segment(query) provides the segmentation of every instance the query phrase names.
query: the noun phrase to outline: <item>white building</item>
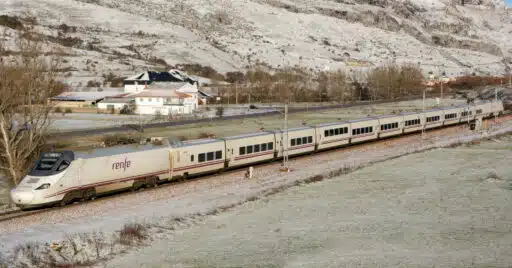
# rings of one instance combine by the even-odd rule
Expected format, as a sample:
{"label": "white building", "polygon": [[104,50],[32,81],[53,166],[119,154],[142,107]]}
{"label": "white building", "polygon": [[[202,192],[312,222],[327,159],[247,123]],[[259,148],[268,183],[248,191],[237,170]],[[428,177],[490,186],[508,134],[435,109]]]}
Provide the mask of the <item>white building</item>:
{"label": "white building", "polygon": [[198,99],[196,94],[190,94],[179,92],[176,90],[163,90],[154,89],[150,90],[146,90],[135,95],[136,114],[146,114],[151,115],[160,113],[162,115],[190,114],[198,107]]}

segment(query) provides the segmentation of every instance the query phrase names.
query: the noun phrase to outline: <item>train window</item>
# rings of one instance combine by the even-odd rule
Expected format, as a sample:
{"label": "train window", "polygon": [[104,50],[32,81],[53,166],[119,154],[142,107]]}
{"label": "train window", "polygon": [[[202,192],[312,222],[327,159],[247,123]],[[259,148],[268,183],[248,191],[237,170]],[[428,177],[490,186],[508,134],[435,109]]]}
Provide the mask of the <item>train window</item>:
{"label": "train window", "polygon": [[307,137],[303,137],[302,140],[302,144],[307,144],[308,142],[308,141]]}
{"label": "train window", "polygon": [[361,129],[356,129],[356,133],[357,135],[361,134]]}
{"label": "train window", "polygon": [[385,130],[386,125],[381,125],[381,131],[384,130]]}
{"label": "train window", "polygon": [[354,129],[352,129],[352,135],[356,135],[356,130]]}
{"label": "train window", "polygon": [[268,144],[265,143],[261,144],[261,151],[267,151],[267,145]]}
{"label": "train window", "polygon": [[57,171],[61,171],[65,169],[69,166],[69,162],[65,161],[63,161],[59,166],[57,170]]}
{"label": "train window", "polygon": [[206,161],[206,157],[205,153],[202,153],[198,155],[198,160],[201,164],[201,162],[205,162]]}
{"label": "train window", "polygon": [[207,161],[215,160],[214,159],[214,152],[208,152],[207,155]]}
{"label": "train window", "polygon": [[344,131],[345,134],[348,133],[348,127],[346,127],[345,126]]}
{"label": "train window", "polygon": [[221,159],[222,157],[222,151],[216,151],[215,154],[215,159]]}
{"label": "train window", "polygon": [[334,128],[335,135],[339,135],[340,134],[339,130],[341,129],[337,128],[335,130]]}
{"label": "train window", "polygon": [[268,148],[269,150],[273,150],[273,142],[269,142],[271,143],[268,143]]}
{"label": "train window", "polygon": [[336,135],[334,133],[334,129],[330,129],[329,132],[330,137],[331,136]]}
{"label": "train window", "polygon": [[291,139],[291,146],[295,146],[296,144],[295,139]]}
{"label": "train window", "polygon": [[247,154],[249,154],[253,153],[253,146],[249,146],[245,147],[247,148]]}
{"label": "train window", "polygon": [[246,151],[245,149],[247,148],[244,147],[239,147],[239,155],[245,155]]}
{"label": "train window", "polygon": [[476,114],[478,114],[482,113],[482,109],[477,109],[476,112]]}
{"label": "train window", "polygon": [[194,155],[191,155],[190,160],[192,162],[194,162]]}
{"label": "train window", "polygon": [[373,132],[373,127],[370,127],[369,130],[370,133]]}
{"label": "train window", "polygon": [[296,144],[298,145],[302,145],[302,139],[301,138],[297,138],[296,140]]}
{"label": "train window", "polygon": [[255,153],[260,152],[260,145],[258,144],[256,145],[254,145],[254,151]]}
{"label": "train window", "polygon": [[312,143],[313,142],[313,138],[314,137],[310,136],[308,138],[308,143]]}
{"label": "train window", "polygon": [[324,136],[327,137],[329,136],[329,130],[325,130],[324,132]]}

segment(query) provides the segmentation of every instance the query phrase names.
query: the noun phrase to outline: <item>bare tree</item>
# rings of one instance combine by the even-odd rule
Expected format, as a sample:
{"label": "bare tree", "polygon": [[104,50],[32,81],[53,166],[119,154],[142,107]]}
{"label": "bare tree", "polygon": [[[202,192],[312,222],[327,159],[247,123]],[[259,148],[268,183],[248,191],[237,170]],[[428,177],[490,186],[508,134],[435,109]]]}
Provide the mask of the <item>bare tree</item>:
{"label": "bare tree", "polygon": [[17,185],[38,156],[45,143],[50,123],[49,115],[52,110],[52,106],[48,99],[58,94],[64,90],[64,85],[56,80],[59,59],[52,56],[44,56],[42,45],[27,33],[23,33],[22,37],[18,37],[17,44],[20,53],[15,57],[0,57],[0,169],[9,179],[10,186]]}

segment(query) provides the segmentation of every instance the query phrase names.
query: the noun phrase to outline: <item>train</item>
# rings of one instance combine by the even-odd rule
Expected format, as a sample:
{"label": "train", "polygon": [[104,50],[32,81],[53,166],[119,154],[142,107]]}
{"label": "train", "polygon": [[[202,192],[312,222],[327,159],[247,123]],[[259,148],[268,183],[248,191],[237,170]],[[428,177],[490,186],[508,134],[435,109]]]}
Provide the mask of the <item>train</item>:
{"label": "train", "polygon": [[286,133],[282,130],[264,131],[229,137],[202,139],[170,143],[163,145],[146,144],[146,145],[100,148],[85,152],[62,151],[42,153],[34,166],[22,180],[10,193],[12,201],[22,209],[56,205],[63,206],[78,201],[90,200],[107,193],[127,189],[137,190],[144,187],[156,187],[159,183],[180,178],[186,178],[282,159],[285,150],[289,157],[321,151],[420,131],[458,124],[474,122],[478,119],[502,115],[504,111],[503,103],[499,101],[484,101],[484,102],[427,110],[420,112],[411,112],[379,116],[369,116],[361,119],[328,123],[289,129]]}

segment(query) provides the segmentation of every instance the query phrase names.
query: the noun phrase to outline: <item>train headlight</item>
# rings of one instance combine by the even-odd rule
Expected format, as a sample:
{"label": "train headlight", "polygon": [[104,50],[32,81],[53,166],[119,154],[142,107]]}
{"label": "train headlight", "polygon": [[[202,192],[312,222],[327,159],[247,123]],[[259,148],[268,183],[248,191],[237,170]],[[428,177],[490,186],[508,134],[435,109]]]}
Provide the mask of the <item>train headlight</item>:
{"label": "train headlight", "polygon": [[43,184],[37,188],[36,189],[36,190],[40,190],[49,188],[50,186],[50,184],[48,183],[44,183],[46,184]]}

